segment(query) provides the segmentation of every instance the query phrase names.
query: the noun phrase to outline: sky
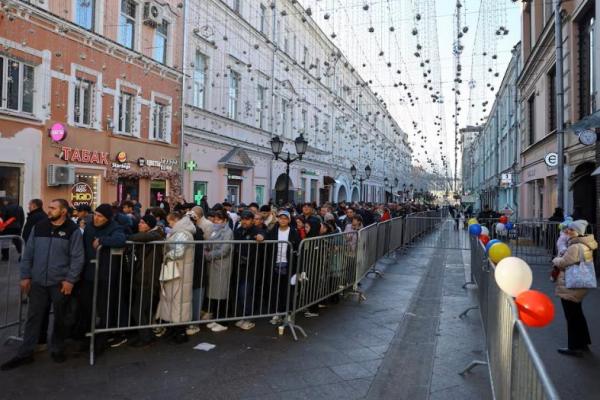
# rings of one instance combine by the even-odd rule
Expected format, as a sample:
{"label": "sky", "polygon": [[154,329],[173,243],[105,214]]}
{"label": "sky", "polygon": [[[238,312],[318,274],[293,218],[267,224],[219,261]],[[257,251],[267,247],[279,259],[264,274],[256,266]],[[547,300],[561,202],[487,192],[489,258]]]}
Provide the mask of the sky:
{"label": "sky", "polygon": [[[413,149],[413,165],[419,165],[443,175],[452,176],[454,165],[454,93],[456,66],[454,53],[456,38],[456,2],[452,0],[301,0],[302,7],[311,9],[313,18],[349,60],[365,81],[372,81],[370,88],[383,97],[391,114],[407,134]],[[472,124],[480,123],[490,109],[497,89],[511,57],[511,50],[520,39],[520,19],[521,5],[510,0],[458,0],[461,4],[461,68],[459,128]],[[488,107],[481,106],[484,101],[489,101]]]}

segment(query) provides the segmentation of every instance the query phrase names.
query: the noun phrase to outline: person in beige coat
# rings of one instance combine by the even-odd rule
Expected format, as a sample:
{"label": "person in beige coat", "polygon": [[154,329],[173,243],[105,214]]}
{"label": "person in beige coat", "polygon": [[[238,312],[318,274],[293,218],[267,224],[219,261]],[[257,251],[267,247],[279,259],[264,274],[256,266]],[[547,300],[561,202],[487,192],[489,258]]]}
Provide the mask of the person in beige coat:
{"label": "person in beige coat", "polygon": [[[172,230],[167,238],[167,242],[173,243],[166,245],[163,268],[170,262],[174,262],[176,270],[171,277],[161,275],[161,281],[160,300],[157,312],[157,319],[171,323],[178,323],[191,321],[192,315],[193,278],[194,262],[194,244],[181,244],[180,242],[193,241],[196,227],[189,218],[178,213],[172,213],[166,218]],[[175,343],[182,343],[187,341],[185,326],[178,326],[169,330]]]}
{"label": "person in beige coat", "polygon": [[589,351],[588,345],[590,345],[591,341],[586,319],[583,313],[582,305],[582,301],[587,293],[588,289],[570,289],[566,287],[565,276],[565,272],[568,267],[579,264],[582,255],[585,261],[593,261],[593,251],[597,249],[598,245],[593,235],[586,233],[588,223],[584,220],[578,220],[569,223],[565,231],[568,236],[568,246],[566,251],[563,255],[553,259],[553,264],[560,271],[555,284],[555,293],[561,300],[562,305],[567,323],[568,337],[568,348],[558,348],[559,353],[566,355],[581,357],[584,351]]}

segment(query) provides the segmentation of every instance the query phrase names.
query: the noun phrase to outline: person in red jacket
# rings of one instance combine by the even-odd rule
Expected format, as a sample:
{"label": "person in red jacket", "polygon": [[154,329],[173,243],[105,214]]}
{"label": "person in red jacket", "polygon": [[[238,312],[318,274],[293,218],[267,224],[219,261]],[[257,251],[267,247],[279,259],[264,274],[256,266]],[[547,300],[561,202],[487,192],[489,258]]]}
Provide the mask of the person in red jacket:
{"label": "person in red jacket", "polygon": [[384,211],[381,218],[380,222],[383,222],[391,219],[391,214],[389,209],[388,208],[384,208]]}

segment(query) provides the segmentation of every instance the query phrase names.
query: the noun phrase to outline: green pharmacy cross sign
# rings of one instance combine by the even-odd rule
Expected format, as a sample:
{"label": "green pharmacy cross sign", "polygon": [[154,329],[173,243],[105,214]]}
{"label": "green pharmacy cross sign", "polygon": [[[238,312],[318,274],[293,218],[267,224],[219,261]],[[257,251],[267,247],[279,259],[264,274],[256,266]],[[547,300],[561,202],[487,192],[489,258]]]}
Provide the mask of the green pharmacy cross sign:
{"label": "green pharmacy cross sign", "polygon": [[190,171],[195,171],[197,166],[197,163],[193,160],[192,160],[186,163],[186,169]]}
{"label": "green pharmacy cross sign", "polygon": [[202,192],[203,191],[198,190],[194,196],[194,199],[196,204],[200,204],[201,201],[204,195]]}

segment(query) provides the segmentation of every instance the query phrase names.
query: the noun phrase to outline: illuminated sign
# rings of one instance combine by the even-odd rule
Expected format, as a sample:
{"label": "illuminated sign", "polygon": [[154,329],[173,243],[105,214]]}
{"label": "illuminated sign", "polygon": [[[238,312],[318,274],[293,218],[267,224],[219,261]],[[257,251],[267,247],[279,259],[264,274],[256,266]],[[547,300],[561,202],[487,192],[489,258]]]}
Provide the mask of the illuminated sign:
{"label": "illuminated sign", "polygon": [[65,126],[60,123],[54,123],[49,130],[49,135],[52,141],[57,142],[63,141],[66,137],[67,133]]}

